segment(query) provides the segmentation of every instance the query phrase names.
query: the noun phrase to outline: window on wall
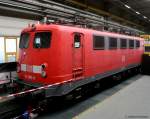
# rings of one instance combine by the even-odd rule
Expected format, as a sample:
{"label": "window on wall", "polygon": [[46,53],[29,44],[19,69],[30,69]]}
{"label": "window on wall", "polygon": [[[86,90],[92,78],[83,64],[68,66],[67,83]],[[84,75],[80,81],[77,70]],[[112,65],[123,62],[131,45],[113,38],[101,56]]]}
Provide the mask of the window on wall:
{"label": "window on wall", "polygon": [[10,37],[0,37],[0,46],[1,44],[0,51],[0,63],[9,62],[13,62],[17,60],[18,58],[17,59],[18,55],[19,43],[18,44],[19,40],[19,37],[16,37],[12,36],[14,37],[8,36]]}
{"label": "window on wall", "polygon": [[104,38],[105,40],[104,36],[98,36],[94,35],[93,38],[93,49],[97,50],[101,50],[105,49],[105,42]]}
{"label": "window on wall", "polygon": [[117,49],[117,38],[114,38],[110,37],[109,40],[109,48],[112,49]]}
{"label": "window on wall", "polygon": [[6,52],[16,52],[17,47],[16,44],[16,38],[7,38],[5,39],[6,43]]}
{"label": "window on wall", "polygon": [[134,40],[129,40],[129,48],[132,49],[134,48]]}
{"label": "window on wall", "polygon": [[120,48],[123,49],[127,48],[127,39],[120,39]]}
{"label": "window on wall", "polygon": [[17,39],[12,37],[13,38],[9,37],[11,38],[8,37],[8,39],[6,36],[5,41],[5,46],[6,44],[5,49],[6,49],[5,52],[5,58],[6,62],[15,62],[16,60],[17,46]]}
{"label": "window on wall", "polygon": [[0,37],[0,63],[4,63],[5,61],[5,54],[4,47],[5,49],[4,42],[4,37]]}
{"label": "window on wall", "polygon": [[19,47],[20,37],[17,37],[17,52],[16,61],[18,61],[19,55]]}
{"label": "window on wall", "polygon": [[140,41],[136,40],[136,48],[139,48],[140,46]]}
{"label": "window on wall", "polygon": [[19,48],[18,43],[18,37],[14,37],[13,35],[13,37],[9,36],[10,37],[4,37],[4,41],[5,47],[4,45],[5,49],[4,47],[5,51],[5,57],[4,55],[5,59],[5,62],[13,62],[17,61],[18,51],[18,46]]}

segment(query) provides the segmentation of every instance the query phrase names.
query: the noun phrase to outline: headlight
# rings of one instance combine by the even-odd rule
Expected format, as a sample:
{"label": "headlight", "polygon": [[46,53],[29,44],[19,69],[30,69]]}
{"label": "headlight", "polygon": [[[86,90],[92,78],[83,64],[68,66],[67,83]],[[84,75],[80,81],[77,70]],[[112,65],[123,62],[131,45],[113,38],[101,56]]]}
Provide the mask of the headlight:
{"label": "headlight", "polygon": [[42,78],[46,78],[47,76],[47,74],[45,70],[46,70],[47,64],[48,63],[43,63],[41,66],[42,69],[41,74]]}
{"label": "headlight", "polygon": [[44,71],[42,71],[41,74],[42,78],[46,78],[47,77],[47,73]]}

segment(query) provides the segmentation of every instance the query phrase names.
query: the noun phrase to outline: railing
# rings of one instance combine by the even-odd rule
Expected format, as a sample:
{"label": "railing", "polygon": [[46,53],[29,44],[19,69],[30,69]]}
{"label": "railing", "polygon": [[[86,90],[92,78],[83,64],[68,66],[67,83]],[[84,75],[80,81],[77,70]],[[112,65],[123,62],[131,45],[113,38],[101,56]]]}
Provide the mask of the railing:
{"label": "railing", "polygon": [[16,67],[17,69],[17,63],[15,62],[9,62],[7,63],[1,63],[0,66],[0,75],[2,75],[4,73],[8,73],[8,74],[4,76],[7,76],[3,79],[0,79],[0,85],[4,85],[2,84],[13,82],[12,73],[13,72],[17,70]]}

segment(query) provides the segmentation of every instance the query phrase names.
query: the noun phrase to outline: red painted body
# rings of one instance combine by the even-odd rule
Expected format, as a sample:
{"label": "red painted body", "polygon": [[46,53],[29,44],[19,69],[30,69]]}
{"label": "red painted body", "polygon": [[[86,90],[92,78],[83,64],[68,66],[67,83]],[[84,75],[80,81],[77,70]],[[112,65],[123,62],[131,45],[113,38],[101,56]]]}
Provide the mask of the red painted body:
{"label": "red painted body", "polygon": [[[138,37],[133,37],[114,33],[104,32],[94,30],[75,27],[58,25],[48,25],[44,24],[46,25],[36,25],[36,29],[32,31],[30,30],[33,28],[28,28],[23,30],[22,33],[27,32],[29,32],[31,37],[30,36],[29,47],[26,49],[20,49],[19,56],[19,64],[26,64],[27,69],[26,70],[28,71],[21,71],[18,73],[19,79],[21,79],[26,82],[36,84],[36,83],[41,84],[47,85],[48,84],[60,83],[64,81],[73,80],[79,80],[93,76],[110,71],[123,68],[126,66],[134,64],[140,64],[141,60],[141,56],[143,53],[143,39]],[[112,37],[121,38],[132,39],[139,40],[141,45],[140,44],[140,48],[134,49],[117,49],[97,50],[93,50],[93,34]],[[50,48],[37,49],[33,48],[33,45],[34,33],[41,31],[39,32],[48,31],[52,33]],[[41,66],[42,64],[46,64],[46,66],[45,70],[47,74],[47,78],[42,78],[40,73],[34,73],[32,72],[33,68],[33,65],[37,66]],[[81,35],[81,47],[79,48],[75,48],[73,47],[74,41],[74,34],[76,33],[80,33]]]}

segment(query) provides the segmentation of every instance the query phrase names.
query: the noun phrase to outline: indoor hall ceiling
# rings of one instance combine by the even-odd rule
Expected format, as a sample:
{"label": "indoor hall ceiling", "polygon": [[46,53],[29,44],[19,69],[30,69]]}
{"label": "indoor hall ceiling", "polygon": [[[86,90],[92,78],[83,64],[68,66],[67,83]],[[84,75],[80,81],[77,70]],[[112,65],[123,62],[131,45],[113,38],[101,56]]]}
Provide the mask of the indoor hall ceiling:
{"label": "indoor hall ceiling", "polygon": [[[64,4],[67,3],[69,6],[69,4],[75,7],[77,7],[88,11],[92,11],[88,9],[90,8],[94,8],[94,10],[93,11],[98,13],[106,17],[106,19],[113,20],[114,20],[125,25],[129,25],[132,27],[137,27],[142,26],[149,30],[150,32],[150,0],[81,0],[58,0],[56,1],[60,2]],[[124,5],[130,6],[132,8],[128,8]],[[137,12],[141,14],[139,14],[135,13]]]}
{"label": "indoor hall ceiling", "polygon": [[130,8],[136,9],[134,10],[138,11],[143,15],[149,18],[150,20],[150,0],[119,0],[122,2],[125,4],[126,4],[130,6],[132,7]]}
{"label": "indoor hall ceiling", "polygon": [[[54,17],[58,17],[60,18],[65,17],[69,18],[77,13],[79,13],[83,17],[92,12],[93,13],[100,15],[100,19],[103,15],[104,20],[106,21],[110,21],[110,22],[114,21],[124,26],[128,26],[132,28],[141,30],[142,31],[150,31],[150,19],[149,8],[150,0],[54,0],[4,0],[0,0],[0,15],[5,16],[9,16],[22,18],[38,20],[43,18],[43,16],[48,15]],[[76,8],[80,9],[84,11],[84,13],[79,11],[79,10],[72,11],[72,7],[75,8]],[[94,17],[90,14],[89,19],[93,18]],[[126,5],[131,6],[128,9]],[[137,11],[141,14],[137,14],[136,12]],[[99,17],[95,18],[99,20]],[[71,7],[67,7],[69,6],[73,6]],[[96,20],[93,21],[96,22]],[[58,2],[60,3],[55,3]],[[59,4],[62,3],[61,5]]]}

